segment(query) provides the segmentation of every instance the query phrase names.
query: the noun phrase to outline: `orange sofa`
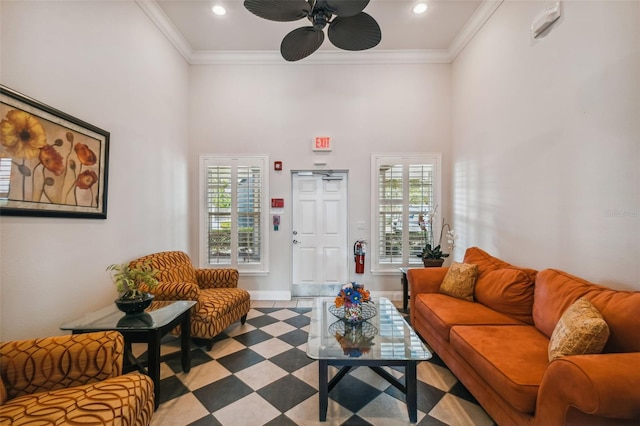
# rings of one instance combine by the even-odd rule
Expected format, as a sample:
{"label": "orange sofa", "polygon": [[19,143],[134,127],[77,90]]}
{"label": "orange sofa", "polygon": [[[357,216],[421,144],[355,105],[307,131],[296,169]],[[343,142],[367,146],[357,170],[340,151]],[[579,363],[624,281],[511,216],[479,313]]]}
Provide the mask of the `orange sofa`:
{"label": "orange sofa", "polygon": [[[409,269],[407,275],[411,292],[410,317],[412,326],[471,393],[498,425],[640,425],[640,292],[615,291],[586,281],[561,271],[550,269],[539,271],[513,266],[477,248],[469,248],[462,262],[478,265],[472,302],[440,293],[440,286],[448,271],[448,267]],[[608,325],[610,333],[603,351],[598,354],[565,356],[549,361],[548,349],[552,333],[565,310],[583,296],[597,308]]]}

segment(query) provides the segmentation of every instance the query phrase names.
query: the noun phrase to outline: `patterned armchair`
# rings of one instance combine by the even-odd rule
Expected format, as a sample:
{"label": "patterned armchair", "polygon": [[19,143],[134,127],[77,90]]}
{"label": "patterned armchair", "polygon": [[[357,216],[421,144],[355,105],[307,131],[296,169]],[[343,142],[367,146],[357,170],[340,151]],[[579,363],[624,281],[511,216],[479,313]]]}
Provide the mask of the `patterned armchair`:
{"label": "patterned armchair", "polygon": [[238,279],[239,275],[237,269],[196,269],[186,253],[179,251],[168,251],[148,255],[130,262],[132,266],[147,263],[159,271],[157,278],[160,284],[152,290],[143,289],[156,295],[150,309],[158,309],[171,301],[180,300],[191,300],[198,301],[191,311],[191,338],[205,340],[207,350],[211,350],[214,337],[231,324],[239,320],[244,324],[250,307],[250,295],[246,290],[238,288]]}
{"label": "patterned armchair", "polygon": [[122,375],[124,343],[123,335],[114,331],[68,335],[16,341],[0,342],[0,425],[60,425],[64,424],[119,425],[148,425],[154,412],[154,394],[153,383],[149,377],[138,372]]}

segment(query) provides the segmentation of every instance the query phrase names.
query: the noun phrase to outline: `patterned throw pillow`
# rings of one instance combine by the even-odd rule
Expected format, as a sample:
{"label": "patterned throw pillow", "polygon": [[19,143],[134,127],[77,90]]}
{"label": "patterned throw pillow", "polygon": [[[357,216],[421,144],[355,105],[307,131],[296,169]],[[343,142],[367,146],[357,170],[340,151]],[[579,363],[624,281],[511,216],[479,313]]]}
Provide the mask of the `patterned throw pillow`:
{"label": "patterned throw pillow", "polygon": [[449,268],[441,285],[439,291],[444,294],[464,300],[473,302],[474,287],[478,271],[477,266],[478,265],[453,262]]}
{"label": "patterned throw pillow", "polygon": [[548,355],[550,361],[558,358],[564,356],[584,354],[594,354],[601,353],[606,343],[609,336],[609,327],[600,313],[586,298],[582,297],[575,302],[563,313],[552,334],[549,345]]}

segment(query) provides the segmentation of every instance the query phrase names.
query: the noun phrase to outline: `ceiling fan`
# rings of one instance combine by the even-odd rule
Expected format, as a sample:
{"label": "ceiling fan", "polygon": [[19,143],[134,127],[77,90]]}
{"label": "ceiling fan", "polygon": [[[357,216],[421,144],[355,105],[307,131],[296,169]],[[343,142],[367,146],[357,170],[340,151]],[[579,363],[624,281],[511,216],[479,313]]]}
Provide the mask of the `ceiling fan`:
{"label": "ceiling fan", "polygon": [[377,45],[381,39],[381,30],[376,20],[362,10],[368,5],[369,0],[244,0],[245,8],[259,17],[273,21],[286,22],[307,18],[313,25],[298,28],[288,33],[283,39],[280,49],[283,58],[288,61],[295,61],[305,58],[317,50],[322,44],[324,40],[324,27],[328,24],[328,37],[332,44],[341,49],[352,51],[357,51],[369,49]]}

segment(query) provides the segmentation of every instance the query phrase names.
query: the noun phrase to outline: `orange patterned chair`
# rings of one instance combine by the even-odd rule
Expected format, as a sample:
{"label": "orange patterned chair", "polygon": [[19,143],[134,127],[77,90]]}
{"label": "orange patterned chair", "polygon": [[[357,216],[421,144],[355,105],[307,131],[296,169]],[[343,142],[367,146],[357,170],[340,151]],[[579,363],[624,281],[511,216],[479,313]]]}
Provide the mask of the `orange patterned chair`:
{"label": "orange patterned chair", "polygon": [[124,346],[123,335],[114,331],[68,335],[16,341],[0,342],[0,425],[61,425],[65,424],[84,425],[148,425],[154,412],[154,384],[148,376],[137,372],[122,375]]}
{"label": "orange patterned chair", "polygon": [[238,270],[229,268],[223,269],[195,269],[190,259],[186,253],[179,251],[168,251],[148,255],[130,262],[130,266],[148,264],[159,271],[157,277],[159,284],[153,290],[143,289],[156,295],[150,309],[156,309],[165,305],[170,301],[181,300],[193,300],[198,302],[191,311],[191,338],[205,340],[207,350],[211,350],[213,343],[213,338],[230,325],[239,320],[244,324],[250,307],[250,295],[246,290],[238,288]]}

